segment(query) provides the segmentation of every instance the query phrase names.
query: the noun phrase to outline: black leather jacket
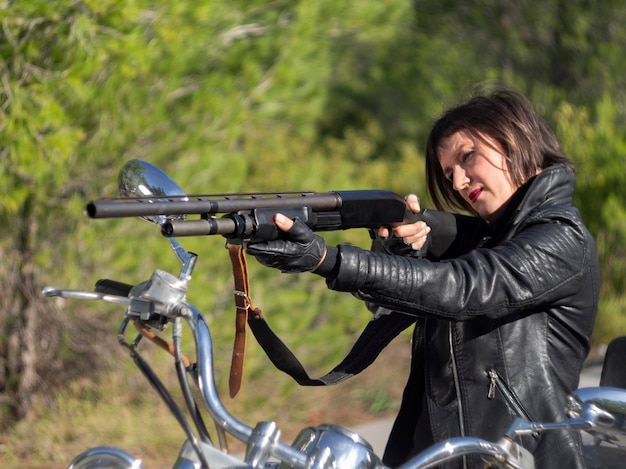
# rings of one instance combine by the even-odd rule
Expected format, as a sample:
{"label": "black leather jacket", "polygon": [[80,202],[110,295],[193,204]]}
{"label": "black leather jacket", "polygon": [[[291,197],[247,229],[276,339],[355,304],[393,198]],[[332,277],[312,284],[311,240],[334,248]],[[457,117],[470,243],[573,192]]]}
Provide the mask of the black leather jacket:
{"label": "black leather jacket", "polygon": [[[346,245],[338,246],[336,274],[326,280],[331,289],[356,293],[361,298],[387,309],[416,316],[411,370],[400,411],[393,428],[384,457],[385,464],[394,467],[434,443],[450,437],[465,435],[496,441],[502,436],[517,414],[541,423],[565,419],[564,408],[567,394],[576,389],[597,310],[600,282],[599,267],[595,244],[572,204],[575,176],[562,166],[553,166],[543,171],[521,189],[509,206],[508,212],[496,226],[488,226],[478,219],[473,222],[463,221],[467,228],[458,235],[438,261],[386,255]],[[579,435],[565,431],[523,438],[523,445],[535,454],[537,469],[560,467],[583,468]],[[483,467],[470,458],[464,463],[469,467]],[[446,228],[433,226],[431,236]]]}

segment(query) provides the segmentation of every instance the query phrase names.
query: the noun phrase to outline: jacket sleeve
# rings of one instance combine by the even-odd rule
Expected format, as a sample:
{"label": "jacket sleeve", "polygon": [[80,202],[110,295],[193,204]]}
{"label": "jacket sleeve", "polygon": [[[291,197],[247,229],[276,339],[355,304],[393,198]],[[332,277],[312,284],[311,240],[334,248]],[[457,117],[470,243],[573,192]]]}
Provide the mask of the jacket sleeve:
{"label": "jacket sleeve", "polygon": [[580,287],[590,249],[588,236],[581,224],[563,212],[558,212],[552,216],[530,221],[511,238],[492,248],[477,248],[457,258],[437,262],[421,259],[377,253],[346,245],[339,246],[336,275],[326,280],[330,289],[356,293],[360,298],[391,309],[411,314],[432,316],[453,320],[463,320],[479,316],[497,317],[550,304],[568,295],[574,295]]}
{"label": "jacket sleeve", "polygon": [[433,210],[423,210],[422,216],[423,220],[431,227],[427,242],[427,253],[426,257],[432,260],[440,260],[454,258],[466,253],[478,244],[482,238],[486,237],[489,231],[487,223],[479,217],[454,214]]}

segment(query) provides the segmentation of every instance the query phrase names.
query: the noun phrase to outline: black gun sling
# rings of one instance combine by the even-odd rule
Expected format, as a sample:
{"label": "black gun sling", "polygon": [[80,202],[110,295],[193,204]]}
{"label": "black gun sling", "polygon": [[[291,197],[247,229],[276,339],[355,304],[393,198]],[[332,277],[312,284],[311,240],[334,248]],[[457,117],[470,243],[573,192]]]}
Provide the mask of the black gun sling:
{"label": "black gun sling", "polygon": [[[321,378],[311,378],[303,366],[293,353],[268,325],[260,309],[253,307],[249,295],[249,285],[245,255],[241,245],[229,245],[230,257],[232,262],[235,286],[235,299],[237,303],[237,312],[235,346],[233,354],[238,356],[236,367],[243,367],[242,355],[245,347],[245,329],[242,330],[242,321],[244,317],[257,341],[275,367],[292,377],[301,386],[321,386],[337,384],[359,373],[368,367],[388,344],[404,330],[416,321],[415,317],[399,313],[392,312],[375,316],[367,325],[343,361]],[[240,377],[242,373],[241,368],[235,370],[231,364],[231,373]]]}

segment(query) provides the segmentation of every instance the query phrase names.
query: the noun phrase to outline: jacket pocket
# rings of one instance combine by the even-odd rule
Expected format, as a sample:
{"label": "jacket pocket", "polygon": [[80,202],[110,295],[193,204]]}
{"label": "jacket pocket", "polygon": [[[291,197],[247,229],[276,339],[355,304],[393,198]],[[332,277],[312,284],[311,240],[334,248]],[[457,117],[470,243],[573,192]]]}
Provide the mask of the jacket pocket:
{"label": "jacket pocket", "polygon": [[499,391],[510,410],[514,414],[518,417],[530,422],[534,421],[531,416],[526,410],[517,396],[500,376],[496,370],[492,368],[487,371],[489,382],[488,399],[494,399],[496,396],[496,391]]}

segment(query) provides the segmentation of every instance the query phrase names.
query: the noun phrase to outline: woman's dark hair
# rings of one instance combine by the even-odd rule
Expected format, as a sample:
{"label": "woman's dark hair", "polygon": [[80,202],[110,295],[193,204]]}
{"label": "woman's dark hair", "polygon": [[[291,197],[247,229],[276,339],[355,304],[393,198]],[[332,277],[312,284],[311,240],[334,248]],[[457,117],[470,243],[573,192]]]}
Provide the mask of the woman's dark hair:
{"label": "woman's dark hair", "polygon": [[553,132],[534,110],[531,104],[523,95],[508,89],[499,89],[488,95],[474,97],[465,103],[448,110],[435,123],[428,138],[426,148],[426,180],[429,194],[436,208],[440,210],[452,209],[473,212],[472,208],[453,187],[451,182],[444,175],[438,159],[438,148],[442,140],[451,136],[459,131],[467,131],[475,138],[486,144],[494,146],[484,137],[488,137],[499,144],[504,153],[513,183],[520,187],[540,170],[556,164],[564,165],[573,171],[573,165],[561,148]]}

